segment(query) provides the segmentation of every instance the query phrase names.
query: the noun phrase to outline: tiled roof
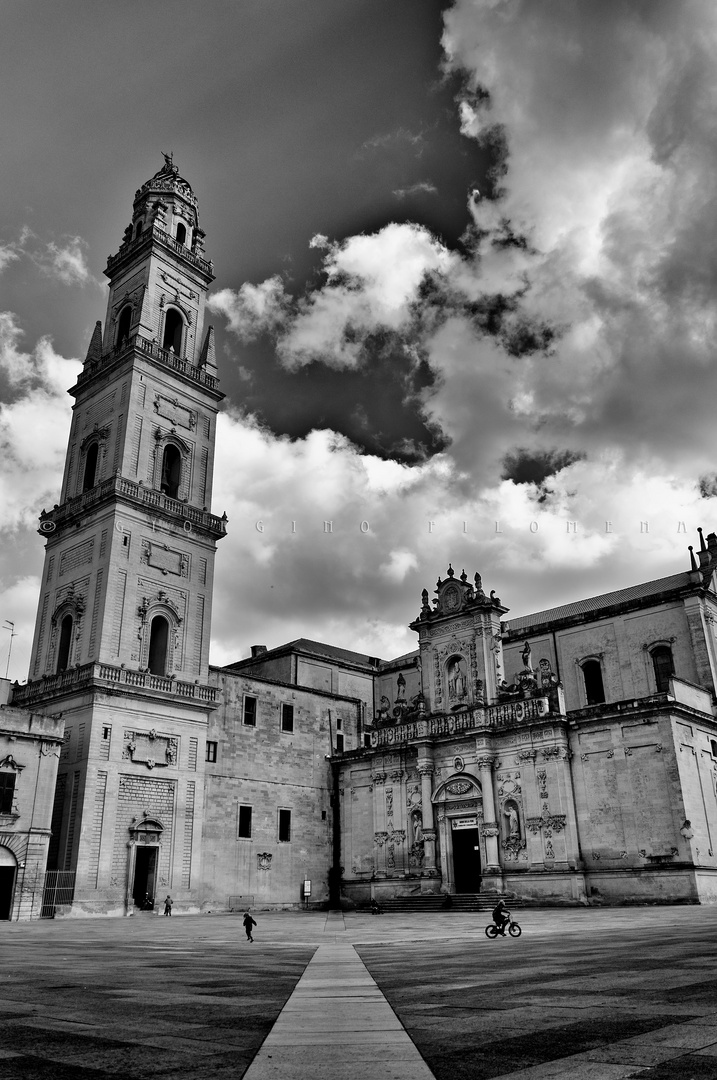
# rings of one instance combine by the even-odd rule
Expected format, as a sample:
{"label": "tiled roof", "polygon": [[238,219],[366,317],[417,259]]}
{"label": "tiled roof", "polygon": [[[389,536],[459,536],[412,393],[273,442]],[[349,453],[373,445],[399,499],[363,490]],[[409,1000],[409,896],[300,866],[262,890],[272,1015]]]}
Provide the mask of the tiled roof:
{"label": "tiled roof", "polygon": [[369,663],[372,658],[367,655],[309,639],[299,638],[261,653],[256,656],[243,659],[227,666],[233,668],[260,663],[267,658],[278,654],[295,653],[308,653],[336,661],[343,661],[357,665],[376,668],[376,664]]}
{"label": "tiled roof", "polygon": [[523,632],[531,627],[584,615],[596,614],[614,606],[680,589],[692,583],[692,576],[688,571],[678,574],[615,591],[521,617],[507,619],[509,633]]}

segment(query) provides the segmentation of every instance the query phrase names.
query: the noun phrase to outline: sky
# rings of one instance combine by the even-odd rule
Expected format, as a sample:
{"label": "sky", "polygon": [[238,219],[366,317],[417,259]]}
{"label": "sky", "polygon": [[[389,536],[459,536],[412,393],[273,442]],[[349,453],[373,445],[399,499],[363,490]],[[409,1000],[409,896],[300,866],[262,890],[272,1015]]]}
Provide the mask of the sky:
{"label": "sky", "polygon": [[0,78],[0,450],[0,676],[5,676],[13,621],[10,678],[26,679],[43,559],[36,517],[58,499],[70,420],[71,387],[96,320],[106,318],[105,259],[119,248],[137,187],[157,171],[167,150],[196,193],[216,277],[209,300],[225,400],[218,428],[213,511],[230,519],[217,553],[211,661],[222,665],[246,656],[252,643],[274,647],[301,635],[388,659],[416,647],[408,625],[449,565],[483,577],[514,617],[688,569],[697,526],[717,530],[717,465],[713,448],[717,303],[717,8],[711,0],[275,0],[210,1],[0,0],[4,47]]}

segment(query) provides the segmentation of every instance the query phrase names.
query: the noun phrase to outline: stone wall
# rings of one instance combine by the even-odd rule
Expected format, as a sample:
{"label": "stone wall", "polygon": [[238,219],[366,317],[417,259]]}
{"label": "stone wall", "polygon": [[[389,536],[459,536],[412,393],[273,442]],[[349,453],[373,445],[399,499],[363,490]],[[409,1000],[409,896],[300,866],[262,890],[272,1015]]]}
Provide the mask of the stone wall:
{"label": "stone wall", "polygon": [[[247,676],[218,671],[217,678],[222,691],[222,704],[210,721],[208,738],[217,742],[217,760],[206,765],[205,816],[203,839],[204,908],[227,909],[231,897],[253,897],[253,907],[271,908],[298,906],[303,880],[312,880],[312,904],[328,902],[328,874],[332,859],[332,773],[329,758],[335,745],[337,718],[341,718],[346,752],[355,748],[358,741],[358,717],[361,702],[296,686],[283,686]],[[242,723],[242,702],[247,693],[257,698],[256,726]],[[251,807],[251,836],[239,836],[239,818],[241,806]],[[282,731],[281,720],[283,704],[293,705],[293,732]],[[290,811],[290,838],[281,839],[279,831],[279,810]]]}

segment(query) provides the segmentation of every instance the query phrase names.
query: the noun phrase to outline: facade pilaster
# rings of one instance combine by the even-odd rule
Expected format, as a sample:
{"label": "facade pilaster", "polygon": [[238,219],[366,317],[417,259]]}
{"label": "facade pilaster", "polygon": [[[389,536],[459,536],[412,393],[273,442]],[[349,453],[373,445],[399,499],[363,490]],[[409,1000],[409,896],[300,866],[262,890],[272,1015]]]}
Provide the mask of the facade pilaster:
{"label": "facade pilaster", "polygon": [[433,744],[423,743],[418,746],[418,760],[417,767],[421,780],[422,812],[422,823],[424,847],[423,873],[428,876],[436,876],[436,834],[434,820],[432,799],[434,766],[433,751]]}
{"label": "facade pilaster", "polygon": [[499,829],[496,818],[494,790],[492,772],[495,759],[493,755],[485,755],[478,757],[477,764],[479,770],[483,802],[483,820],[482,831],[485,838],[487,863],[484,869],[485,874],[500,874],[501,870],[498,851],[498,841]]}

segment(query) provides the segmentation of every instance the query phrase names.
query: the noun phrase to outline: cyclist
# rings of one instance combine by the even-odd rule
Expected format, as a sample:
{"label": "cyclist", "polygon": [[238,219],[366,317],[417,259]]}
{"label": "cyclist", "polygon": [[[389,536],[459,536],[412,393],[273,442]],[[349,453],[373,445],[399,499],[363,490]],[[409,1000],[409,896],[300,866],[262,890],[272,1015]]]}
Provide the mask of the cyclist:
{"label": "cyclist", "polygon": [[501,899],[493,910],[492,917],[494,922],[498,928],[499,933],[503,936],[505,936],[505,927],[510,921],[510,914],[504,901]]}

